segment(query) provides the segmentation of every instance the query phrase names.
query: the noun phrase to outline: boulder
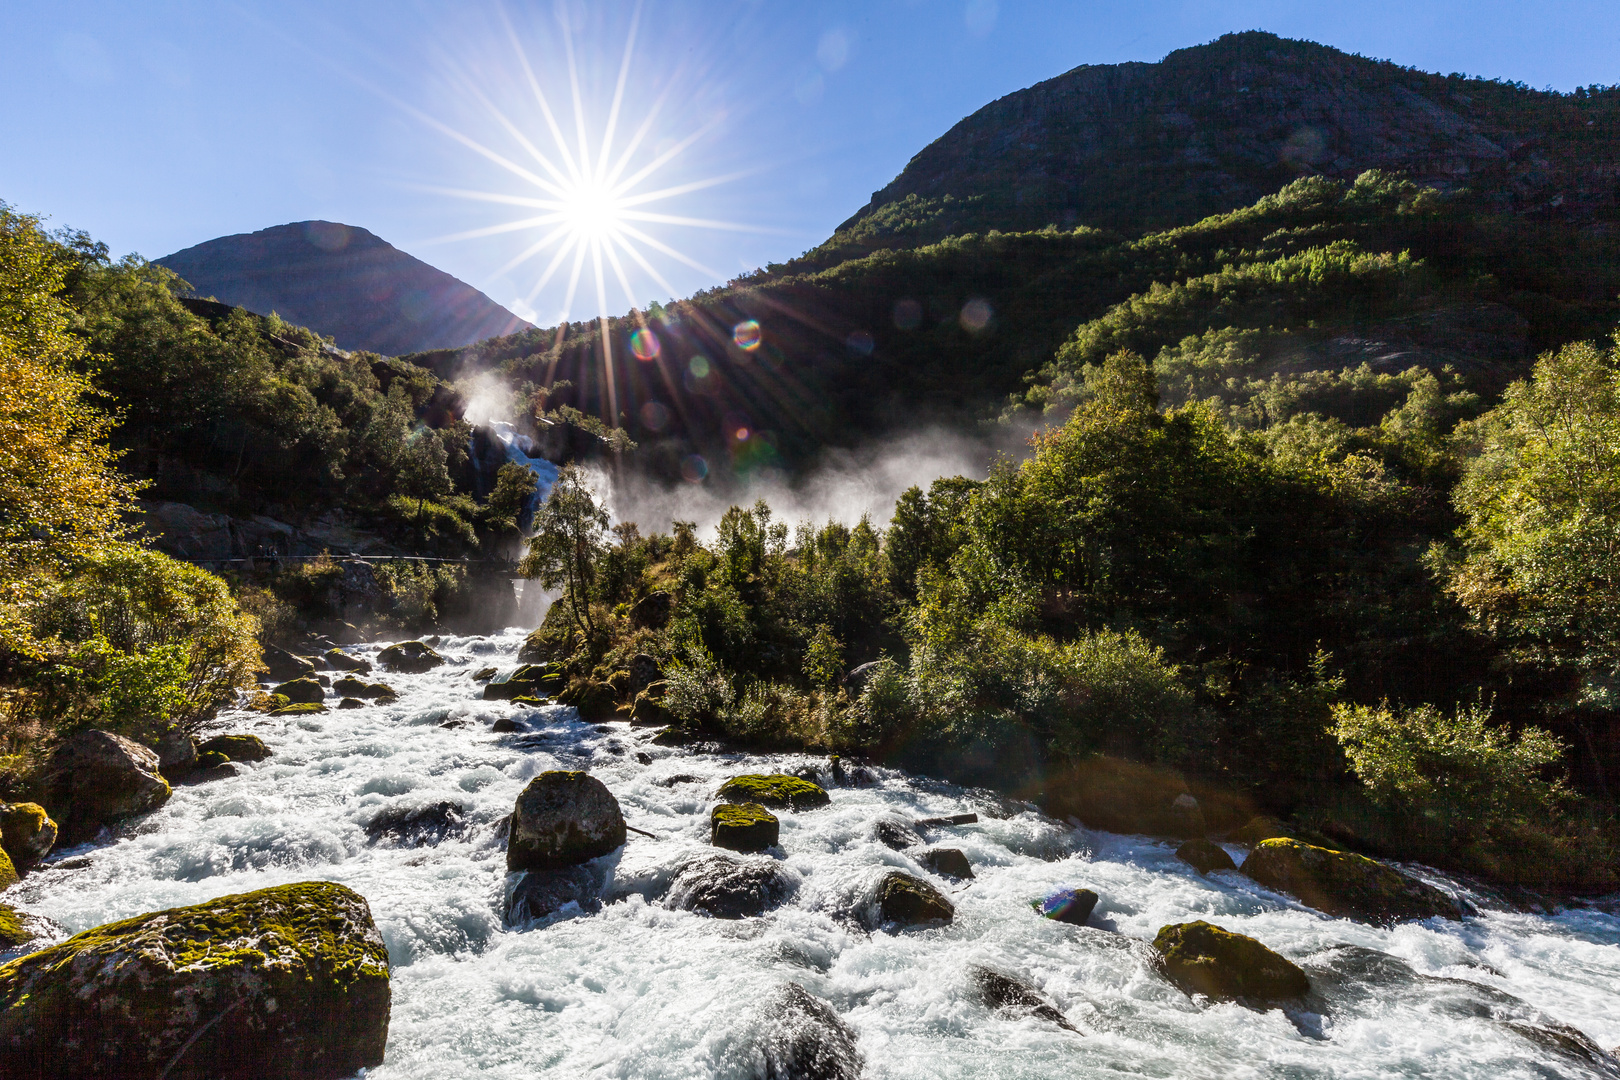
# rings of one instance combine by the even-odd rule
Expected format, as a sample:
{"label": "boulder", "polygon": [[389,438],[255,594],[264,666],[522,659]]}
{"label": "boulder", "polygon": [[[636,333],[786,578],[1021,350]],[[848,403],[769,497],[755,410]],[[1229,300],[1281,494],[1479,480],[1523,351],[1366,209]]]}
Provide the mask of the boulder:
{"label": "boulder", "polygon": [[93,839],[101,828],[129,817],[152,810],[164,804],[171,795],[170,785],[159,773],[159,758],[154,752],[126,738],[94,728],[75,735],[54,752],[48,762],[45,780],[45,804],[59,823],[63,842],[73,844]]}
{"label": "boulder", "polygon": [[391,841],[406,847],[434,846],[446,839],[464,834],[467,829],[466,807],[451,801],[442,801],[428,806],[410,807],[390,807],[378,813],[363,828],[371,842]]}
{"label": "boulder", "polygon": [[649,684],[637,694],[632,704],[630,719],[633,724],[644,725],[670,724],[675,719],[663,703],[667,684],[664,680],[658,680]]}
{"label": "boulder", "polygon": [[842,677],[840,684],[851,698],[857,698],[861,696],[871,678],[889,661],[877,660],[861,664],[852,669]]}
{"label": "boulder", "polygon": [[479,669],[470,676],[473,682],[486,682],[494,678],[498,673],[498,668],[491,666]]}
{"label": "boulder", "polygon": [[5,904],[0,904],[0,964],[38,948],[43,944],[53,939],[60,940],[68,935],[54,921],[15,908]]}
{"label": "boulder", "polygon": [[507,853],[507,870],[551,870],[567,868],[610,853],[625,844],[626,827],[618,802],[602,782],[582,771],[547,771],[534,778],[517,798],[510,831]]}
{"label": "boulder", "polygon": [[259,737],[249,734],[238,733],[215,736],[205,741],[198,746],[199,755],[212,751],[224,754],[229,760],[243,762],[255,762],[263,760],[271,756],[271,751]]}
{"label": "boulder", "polygon": [[1229,854],[1217,844],[1205,839],[1195,839],[1183,843],[1175,853],[1177,858],[1197,869],[1200,874],[1206,874],[1218,870],[1236,870],[1236,865]]}
{"label": "boulder", "polygon": [[1292,895],[1305,904],[1327,914],[1384,926],[1406,919],[1423,919],[1436,916],[1459,919],[1458,906],[1453,898],[1414,877],[1363,856],[1314,846],[1294,839],[1276,838],[1259,842],[1240,868],[1244,874],[1266,887]]}
{"label": "boulder", "polygon": [[627,668],[629,676],[629,689],[632,694],[638,694],[652,684],[663,679],[663,674],[656,658],[649,654],[641,653],[633,656],[630,660]]}
{"label": "boulder", "polygon": [[1182,777],[1175,771],[1118,758],[1099,756],[1085,760],[1047,780],[1046,812],[1058,817],[1075,816],[1089,827],[1116,832],[1166,836],[1187,839],[1203,836],[1205,824],[1201,810]]}
{"label": "boulder", "polygon": [[954,907],[948,899],[933,886],[924,880],[900,871],[892,871],[883,877],[876,888],[875,902],[879,923],[911,926],[949,923],[954,917]]}
{"label": "boulder", "polygon": [[763,1080],[859,1080],[865,1062],[857,1048],[856,1034],[829,1005],[811,995],[796,983],[787,983],[765,1007],[767,1028],[760,1047],[764,1063]]}
{"label": "boulder", "polygon": [[1100,897],[1091,889],[1082,889],[1062,890],[1039,901],[1032,902],[1032,907],[1045,917],[1057,921],[1079,926],[1087,925],[1089,918]]}
{"label": "boulder", "polygon": [[517,732],[523,730],[516,720],[510,717],[497,717],[491,725],[492,732],[497,733],[508,733]]}
{"label": "boulder", "polygon": [[525,696],[542,696],[547,693],[554,693],[562,689],[563,677],[560,672],[548,665],[526,664],[518,668],[504,679],[497,677],[486,683],[482,697],[487,700],[508,700]]}
{"label": "boulder", "polygon": [[784,808],[801,811],[827,805],[831,800],[826,791],[817,783],[785,774],[745,775],[729,779],[718,790],[716,797],[724,801],[738,803],[757,803],[768,808]]}
{"label": "boulder", "polygon": [[43,807],[36,803],[24,802],[7,804],[0,803],[0,847],[19,870],[25,871],[45,857],[55,844],[59,827],[49,816]]}
{"label": "boulder", "polygon": [[606,682],[593,679],[575,681],[555,696],[560,704],[572,706],[578,711],[582,719],[588,721],[601,721],[615,718],[619,697],[618,693]]}
{"label": "boulder", "polygon": [[1252,847],[1266,840],[1276,838],[1293,838],[1293,832],[1279,820],[1273,817],[1262,815],[1252,818],[1241,828],[1231,835],[1232,842]]}
{"label": "boulder", "polygon": [[1168,977],[1185,992],[1220,1000],[1244,999],[1264,1003],[1284,1001],[1304,995],[1311,988],[1306,974],[1296,965],[1254,939],[1222,929],[1202,920],[1162,927],[1153,943]]}
{"label": "boulder", "polygon": [[360,674],[369,674],[372,669],[371,663],[363,659],[351,656],[337,648],[331,648],[322,655],[329,669]]}
{"label": "boulder", "polygon": [[336,707],[341,710],[365,708],[365,703],[357,698],[349,697],[345,697],[341,699]]}
{"label": "boulder", "polygon": [[664,628],[668,623],[673,608],[673,598],[670,593],[661,590],[649,593],[634,604],[629,613],[629,619],[633,628],[658,630]]}
{"label": "boulder", "polygon": [[367,696],[366,692],[370,685],[363,680],[352,676],[344,676],[334,682],[331,688],[334,693],[345,696],[352,696],[356,697]]}
{"label": "boulder", "polygon": [[606,887],[608,871],[594,862],[562,869],[530,871],[509,876],[507,893],[503,914],[508,925],[517,925],[555,915],[573,903],[581,912],[594,912],[600,909],[602,894]]}
{"label": "boulder", "polygon": [[286,705],[272,710],[266,715],[274,717],[284,717],[317,714],[327,712],[326,706],[321,703],[299,703]]}
{"label": "boulder", "polygon": [[[227,765],[232,761],[228,755],[216,750],[209,750],[198,755],[198,772],[211,774],[207,778],[212,779],[222,778],[222,774],[214,773],[220,766]],[[236,769],[230,769],[227,775],[236,775]]]}
{"label": "boulder", "polygon": [[182,778],[197,766],[197,750],[195,740],[185,732],[171,731],[158,739],[152,748],[159,758],[159,772],[172,783]]}
{"label": "boulder", "polygon": [[378,654],[378,664],[386,671],[414,674],[429,671],[445,662],[444,658],[425,642],[412,640],[395,644],[387,647]]}
{"label": "boulder", "polygon": [[13,861],[4,849],[0,849],[0,893],[9,888],[20,880],[20,875]]}
{"label": "boulder", "polygon": [[326,690],[316,677],[304,677],[275,686],[272,693],[286,698],[289,704],[317,704],[322,702],[326,695]]}
{"label": "boulder", "polygon": [[742,859],[716,854],[697,857],[684,864],[673,878],[665,903],[672,909],[698,912],[718,918],[733,919],[762,915],[788,898],[793,893],[794,883],[773,859],[761,857]]}
{"label": "boulder", "polygon": [[1016,978],[980,965],[970,965],[968,969],[969,982],[974,992],[986,1007],[996,1012],[1017,1017],[1032,1016],[1055,1024],[1069,1031],[1078,1031],[1049,1000],[1032,986]]}
{"label": "boulder", "polygon": [[317,667],[311,660],[294,654],[284,649],[272,645],[265,648],[263,652],[263,658],[269,678],[278,681],[295,680],[314,673]]}
{"label": "boulder", "polygon": [[0,967],[0,1075],[37,1080],[102,1077],[124,1080],[336,1080],[382,1063],[390,1012],[389,959],[364,898],[334,883],[303,883],[259,890],[107,924]]}
{"label": "boulder", "polygon": [[921,847],[925,842],[921,835],[906,822],[897,817],[885,817],[877,820],[873,826],[873,836],[881,843],[894,850],[904,850],[911,847]]}
{"label": "boulder", "polygon": [[961,880],[973,879],[974,875],[969,860],[961,850],[950,848],[930,848],[917,854],[916,858],[918,863],[937,874]]}
{"label": "boulder", "polygon": [[719,804],[711,812],[711,842],[714,846],[745,853],[761,852],[777,844],[779,839],[779,819],[757,803]]}

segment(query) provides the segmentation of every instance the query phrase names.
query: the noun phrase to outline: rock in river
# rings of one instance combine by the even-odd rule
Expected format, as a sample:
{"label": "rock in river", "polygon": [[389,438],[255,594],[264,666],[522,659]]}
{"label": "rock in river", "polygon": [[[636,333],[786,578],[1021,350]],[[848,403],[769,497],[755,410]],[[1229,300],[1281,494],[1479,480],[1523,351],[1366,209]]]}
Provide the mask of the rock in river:
{"label": "rock in river", "polygon": [[517,799],[510,830],[507,854],[507,870],[554,870],[574,866],[609,853],[623,845],[626,838],[625,823],[618,802],[602,782],[582,771],[546,771],[533,779]]}
{"label": "rock in river", "polygon": [[917,854],[916,859],[919,864],[940,875],[961,880],[973,879],[974,875],[969,860],[961,850],[953,848],[930,848]]}
{"label": "rock in river", "polygon": [[71,844],[92,839],[102,827],[161,806],[171,797],[170,784],[159,775],[159,758],[154,752],[126,738],[94,728],[75,735],[54,752],[47,767],[45,802],[60,824],[63,842]]}
{"label": "rock in river", "polygon": [[714,846],[745,853],[760,852],[777,844],[779,839],[779,819],[757,803],[722,804],[715,807],[711,814],[711,842]]}
{"label": "rock in river", "polygon": [[382,650],[378,655],[378,663],[384,670],[405,673],[423,673],[445,663],[444,658],[431,647],[420,641],[413,640],[394,644]]}
{"label": "rock in river", "polygon": [[249,734],[226,734],[210,738],[198,746],[199,755],[216,751],[232,761],[245,762],[255,762],[263,760],[271,756],[271,751],[259,737]]}
{"label": "rock in river", "polygon": [[987,1007],[995,1011],[1016,1016],[1035,1016],[1071,1031],[1077,1030],[1056,1007],[1033,987],[1019,979],[980,965],[970,965],[968,972],[970,982],[976,994]]}
{"label": "rock in river", "polygon": [[1165,973],[1185,992],[1222,1000],[1241,999],[1270,1003],[1296,998],[1309,992],[1309,979],[1299,967],[1254,939],[1222,929],[1202,920],[1162,927],[1152,944],[1161,956]]}
{"label": "rock in river", "polygon": [[785,900],[793,891],[794,883],[773,860],[766,858],[741,859],[717,854],[695,858],[683,865],[672,881],[665,903],[671,908],[698,912],[720,918],[731,919],[762,915]]}
{"label": "rock in river", "polygon": [[814,997],[797,984],[788,982],[772,999],[765,1009],[768,1028],[760,1046],[765,1065],[761,1080],[855,1080],[861,1075],[864,1062],[857,1048],[855,1033],[828,1004]]}
{"label": "rock in river", "polygon": [[1302,902],[1327,914],[1382,925],[1409,919],[1421,919],[1437,916],[1459,919],[1457,904],[1450,896],[1416,878],[1363,856],[1322,848],[1291,839],[1277,838],[1259,842],[1240,868],[1245,875],[1267,887],[1293,895]]}
{"label": "rock in river", "polygon": [[286,697],[289,704],[318,704],[324,701],[326,690],[315,677],[305,677],[280,684],[273,689],[272,694]]}
{"label": "rock in river", "polygon": [[930,925],[950,922],[954,917],[954,905],[931,884],[912,875],[899,871],[892,871],[882,878],[876,890],[875,903],[879,923],[903,926]]}
{"label": "rock in river", "polygon": [[1202,875],[1218,870],[1235,870],[1236,866],[1231,857],[1224,849],[1214,842],[1203,839],[1194,839],[1184,843],[1176,850],[1176,857],[1196,869]]}
{"label": "rock in river", "polygon": [[390,1010],[389,959],[364,898],[333,883],[302,883],[259,890],[107,924],[0,967],[0,1075],[19,1080],[59,1080],[105,1077],[124,1080],[333,1080],[382,1063]]}
{"label": "rock in river", "polygon": [[47,855],[54,845],[58,831],[57,825],[40,804],[29,802],[0,804],[0,846],[19,870],[26,870]]}
{"label": "rock in river", "polygon": [[786,774],[748,775],[735,777],[725,782],[716,793],[720,800],[736,803],[755,803],[772,808],[784,808],[801,811],[827,805],[831,801],[826,791],[816,783]]}
{"label": "rock in river", "polygon": [[1081,888],[1062,890],[1039,901],[1032,902],[1032,906],[1045,917],[1053,920],[1081,926],[1085,926],[1099,899],[1098,894],[1093,890]]}

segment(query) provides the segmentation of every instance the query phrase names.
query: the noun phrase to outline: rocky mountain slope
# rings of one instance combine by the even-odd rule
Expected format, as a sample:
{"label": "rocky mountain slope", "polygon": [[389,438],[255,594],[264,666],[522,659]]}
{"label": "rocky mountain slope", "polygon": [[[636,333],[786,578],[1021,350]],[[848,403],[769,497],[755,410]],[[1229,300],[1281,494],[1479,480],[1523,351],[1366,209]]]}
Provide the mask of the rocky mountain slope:
{"label": "rocky mountain slope", "polygon": [[198,294],[261,313],[275,312],[288,320],[334,338],[340,347],[396,355],[428,349],[455,347],[528,328],[528,324],[471,286],[399,250],[363,228],[325,221],[305,221],[215,239],[156,260],[188,281]]}

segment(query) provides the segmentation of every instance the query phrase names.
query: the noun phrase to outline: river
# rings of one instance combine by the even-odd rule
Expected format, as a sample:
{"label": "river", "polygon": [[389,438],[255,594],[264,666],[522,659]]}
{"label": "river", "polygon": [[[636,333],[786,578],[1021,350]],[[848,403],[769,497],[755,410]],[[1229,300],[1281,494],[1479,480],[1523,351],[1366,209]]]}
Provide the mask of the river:
{"label": "river", "polygon": [[[705,851],[712,792],[728,776],[825,763],[804,755],[703,754],[651,745],[646,730],[581,723],[573,710],[484,702],[469,674],[481,666],[514,666],[521,634],[444,639],[439,648],[451,662],[425,675],[380,675],[400,692],[396,703],[287,719],[226,711],[211,728],[259,733],[274,755],[231,778],[177,789],[169,802],[112,843],[59,852],[6,898],[77,931],[126,916],[281,883],[325,878],[365,895],[393,959],[393,1008],[386,1060],[367,1079],[490,1077],[748,1078],[757,1069],[762,999],[790,980],[830,1003],[857,1033],[868,1077],[1392,1077],[1571,1077],[1620,1075],[1609,1059],[1584,1060],[1569,1025],[1601,1048],[1620,1044],[1620,919],[1590,907],[1547,916],[1495,908],[1478,895],[1479,917],[1377,928],[1320,915],[1231,873],[1200,877],[1160,841],[1081,830],[984,793],[873,768],[867,787],[832,787],[830,807],[782,817],[783,864],[798,886],[792,899],[763,918],[726,921],[664,907],[663,892],[681,861]],[[504,845],[496,827],[530,777],[554,767],[587,768],[615,793],[630,824],[657,837],[631,836],[614,870],[613,903],[525,929],[503,929]],[[1196,1004],[1153,971],[1148,944],[1162,924],[1204,918],[1267,943],[1306,968],[1316,992],[1291,1011]],[[958,914],[944,929],[868,933],[845,916],[886,868],[922,870],[872,837],[872,822],[888,812],[917,818],[975,811],[979,823],[939,831],[931,838],[968,854],[976,879],[947,887]],[[968,965],[986,964],[1034,983],[1079,1030],[1075,1034],[1037,1018],[1011,1019],[989,1012],[970,991]],[[467,831],[430,847],[370,842],[365,827],[381,812],[449,802],[462,806]],[[1040,919],[1029,902],[1074,885],[1102,895],[1088,928]],[[489,725],[508,715],[527,730],[496,735]],[[351,650],[372,658],[380,644]]]}

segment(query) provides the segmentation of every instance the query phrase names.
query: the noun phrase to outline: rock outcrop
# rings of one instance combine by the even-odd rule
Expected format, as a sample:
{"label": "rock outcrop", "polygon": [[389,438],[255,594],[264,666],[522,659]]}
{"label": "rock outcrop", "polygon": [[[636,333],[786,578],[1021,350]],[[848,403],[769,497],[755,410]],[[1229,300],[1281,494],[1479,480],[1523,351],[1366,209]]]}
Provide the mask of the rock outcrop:
{"label": "rock outcrop", "polygon": [[735,803],[755,803],[774,809],[782,808],[801,811],[828,805],[830,798],[825,790],[814,782],[786,774],[756,775],[738,776],[726,781],[715,794],[718,799]]}
{"label": "rock outcrop", "polygon": [[664,902],[672,909],[697,912],[719,918],[732,919],[759,916],[785,901],[794,891],[794,881],[771,859],[762,857],[744,858],[715,854],[694,858],[683,865],[673,878]]}
{"label": "rock outcrop", "polygon": [[161,776],[158,754],[122,736],[99,730],[87,730],[72,737],[55,751],[48,762],[45,784],[45,804],[59,824],[62,842],[73,844],[92,839],[103,827],[162,806],[171,796],[170,784]]}
{"label": "rock outcrop", "polygon": [[1253,938],[1231,932],[1203,921],[1166,925],[1157,934],[1153,944],[1162,959],[1163,968],[1168,977],[1185,992],[1220,1000],[1240,999],[1261,1003],[1278,1002],[1300,997],[1311,989],[1307,975],[1296,965]]}
{"label": "rock outcrop", "polygon": [[386,671],[412,674],[426,672],[445,663],[444,658],[431,647],[420,641],[412,640],[388,646],[378,654],[378,664]]}
{"label": "rock outcrop", "polygon": [[1457,903],[1450,896],[1410,875],[1363,856],[1318,847],[1293,839],[1275,838],[1259,842],[1240,868],[1244,874],[1262,885],[1292,895],[1304,903],[1327,914],[1382,925],[1409,919],[1436,917],[1459,919]]}
{"label": "rock outcrop", "polygon": [[745,853],[761,852],[777,844],[779,840],[779,819],[757,803],[719,804],[711,812],[711,842],[714,846]]}
{"label": "rock outcrop", "polygon": [[39,804],[30,802],[0,804],[0,847],[19,871],[24,872],[45,857],[54,846],[58,833],[58,825]]}
{"label": "rock outcrop", "polygon": [[789,982],[776,994],[765,1009],[767,1029],[760,1048],[764,1061],[762,1080],[858,1080],[864,1065],[854,1032],[829,1005],[810,994],[797,984]]}
{"label": "rock outcrop", "polygon": [[878,884],[875,895],[875,905],[878,923],[903,927],[937,925],[950,922],[954,917],[954,905],[935,887],[922,879],[900,871],[892,871],[884,876]]}
{"label": "rock outcrop", "polygon": [[107,924],[0,967],[0,1075],[26,1080],[83,1080],[100,1076],[128,1080],[334,1080],[382,1063],[390,1012],[390,961],[364,898],[339,884],[306,883],[259,890]]}
{"label": "rock outcrop", "polygon": [[582,771],[548,771],[534,778],[518,797],[511,821],[507,852],[507,870],[555,870],[568,868],[610,853],[624,844],[627,832],[618,802],[602,782]]}
{"label": "rock outcrop", "polygon": [[1071,1032],[1077,1030],[1049,1000],[1032,986],[1019,979],[980,965],[969,965],[968,974],[971,987],[986,1007],[996,1012],[1015,1017],[1032,1016],[1055,1024]]}

